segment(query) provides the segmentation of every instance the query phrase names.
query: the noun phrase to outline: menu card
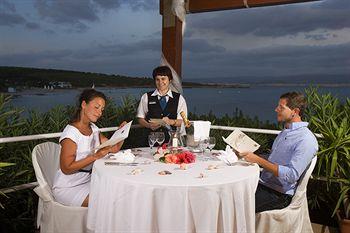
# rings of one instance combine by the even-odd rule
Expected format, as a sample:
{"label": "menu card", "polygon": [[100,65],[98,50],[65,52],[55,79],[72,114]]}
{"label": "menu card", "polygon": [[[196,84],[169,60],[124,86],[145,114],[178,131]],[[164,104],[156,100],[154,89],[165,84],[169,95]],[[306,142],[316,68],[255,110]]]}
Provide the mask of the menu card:
{"label": "menu card", "polygon": [[222,137],[225,142],[229,145],[235,150],[240,153],[245,152],[254,152],[261,146],[244,133],[238,129],[236,129],[226,138]]}
{"label": "menu card", "polygon": [[132,120],[125,125],[114,132],[114,133],[110,139],[101,144],[97,147],[94,149],[97,150],[108,146],[112,146],[125,139],[128,137],[129,133],[132,124]]}

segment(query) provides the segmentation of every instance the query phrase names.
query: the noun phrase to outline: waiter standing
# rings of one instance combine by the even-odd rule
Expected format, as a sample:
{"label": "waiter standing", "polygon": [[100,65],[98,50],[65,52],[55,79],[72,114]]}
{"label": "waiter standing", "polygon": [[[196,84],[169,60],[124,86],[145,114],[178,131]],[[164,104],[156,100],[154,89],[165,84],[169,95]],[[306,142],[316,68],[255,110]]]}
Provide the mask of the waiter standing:
{"label": "waiter standing", "polygon": [[[154,91],[148,92],[143,95],[139,104],[137,112],[137,117],[140,125],[144,127],[149,129],[150,132],[164,132],[165,136],[165,142],[169,142],[169,129],[176,130],[176,127],[180,127],[182,123],[182,118],[179,112],[183,111],[187,114],[187,107],[186,102],[184,98],[180,93],[174,92],[170,90],[170,84],[173,79],[171,69],[167,66],[159,66],[153,70],[153,78],[155,82],[156,88]],[[168,125],[165,127],[157,123],[150,122],[150,118],[161,119]]]}

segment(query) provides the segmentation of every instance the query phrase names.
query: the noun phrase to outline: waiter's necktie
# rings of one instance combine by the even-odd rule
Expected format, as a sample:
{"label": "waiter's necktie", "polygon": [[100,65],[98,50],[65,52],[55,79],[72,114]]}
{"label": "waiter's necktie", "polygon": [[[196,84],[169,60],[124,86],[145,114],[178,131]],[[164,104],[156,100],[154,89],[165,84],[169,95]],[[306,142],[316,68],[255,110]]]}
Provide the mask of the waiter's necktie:
{"label": "waiter's necktie", "polygon": [[166,94],[165,96],[161,96],[161,98],[159,100],[160,105],[162,109],[163,110],[164,110],[167,104],[166,99]]}

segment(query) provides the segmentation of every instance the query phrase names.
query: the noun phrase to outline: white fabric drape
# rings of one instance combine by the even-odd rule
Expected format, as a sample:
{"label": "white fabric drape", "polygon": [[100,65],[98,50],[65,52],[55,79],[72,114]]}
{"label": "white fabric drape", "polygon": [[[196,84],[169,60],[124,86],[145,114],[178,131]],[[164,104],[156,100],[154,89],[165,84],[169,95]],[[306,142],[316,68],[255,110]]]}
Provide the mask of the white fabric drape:
{"label": "white fabric drape", "polygon": [[177,73],[164,57],[163,52],[161,55],[161,60],[160,64],[163,65],[167,66],[171,69],[173,77],[173,79],[170,85],[170,88],[171,90],[181,94],[183,94],[183,91],[181,79],[178,75]]}
{"label": "white fabric drape", "polygon": [[248,1],[249,0],[243,0],[243,2],[246,8],[249,8]]}
{"label": "white fabric drape", "polygon": [[[172,3],[171,10],[172,8],[172,13],[179,18],[182,22],[182,35],[184,35],[186,24],[185,18],[186,16],[185,1],[183,0],[173,0]],[[172,82],[170,86],[171,90],[177,92],[181,94],[183,94],[182,83],[181,78],[170,64],[166,59],[163,53],[161,55],[161,59],[160,64],[163,65],[169,66],[172,72],[173,78]]]}
{"label": "white fabric drape", "polygon": [[173,14],[177,16],[182,22],[182,35],[184,35],[185,30],[186,26],[186,22],[185,20],[186,16],[185,1],[183,0],[173,0],[172,5],[172,10]]}

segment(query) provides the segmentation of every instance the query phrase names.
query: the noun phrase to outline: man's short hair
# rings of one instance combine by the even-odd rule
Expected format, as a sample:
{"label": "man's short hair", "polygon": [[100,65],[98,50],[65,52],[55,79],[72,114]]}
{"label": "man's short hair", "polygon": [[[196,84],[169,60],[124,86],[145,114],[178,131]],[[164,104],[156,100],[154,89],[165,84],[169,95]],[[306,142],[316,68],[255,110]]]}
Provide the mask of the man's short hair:
{"label": "man's short hair", "polygon": [[158,66],[160,67],[156,67],[153,71],[153,78],[155,81],[156,76],[166,76],[170,79],[168,80],[172,80],[173,78],[171,70],[168,66]]}
{"label": "man's short hair", "polygon": [[286,99],[287,103],[286,105],[291,109],[293,109],[297,108],[300,110],[300,114],[298,114],[302,117],[304,114],[305,110],[307,106],[307,102],[303,94],[302,93],[294,92],[287,92],[289,93],[282,94],[280,97],[280,99]]}

